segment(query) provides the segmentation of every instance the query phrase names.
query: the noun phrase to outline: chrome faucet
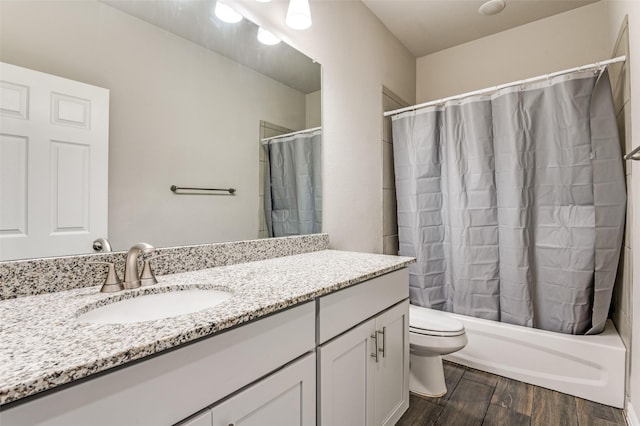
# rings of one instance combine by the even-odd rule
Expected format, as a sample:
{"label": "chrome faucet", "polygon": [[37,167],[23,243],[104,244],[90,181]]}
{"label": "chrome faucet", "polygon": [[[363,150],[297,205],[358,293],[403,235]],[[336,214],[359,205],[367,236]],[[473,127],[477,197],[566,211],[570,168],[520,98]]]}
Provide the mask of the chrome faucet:
{"label": "chrome faucet", "polygon": [[133,245],[128,251],[125,264],[123,288],[126,289],[134,289],[141,286],[138,269],[138,258],[141,253],[149,253],[155,250],[153,246],[147,243],[141,242]]}

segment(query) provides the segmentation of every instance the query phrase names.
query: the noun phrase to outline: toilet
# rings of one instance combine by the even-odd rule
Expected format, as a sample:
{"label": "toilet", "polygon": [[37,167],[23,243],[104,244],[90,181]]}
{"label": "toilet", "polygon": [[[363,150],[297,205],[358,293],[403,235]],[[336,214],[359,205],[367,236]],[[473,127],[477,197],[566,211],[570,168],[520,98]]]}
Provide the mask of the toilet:
{"label": "toilet", "polygon": [[444,312],[410,304],[409,329],[410,355],[410,374],[409,387],[411,392],[424,396],[437,397],[444,395],[447,391],[444,376],[442,360],[442,355],[453,353],[463,348],[467,343],[467,338],[463,324]]}

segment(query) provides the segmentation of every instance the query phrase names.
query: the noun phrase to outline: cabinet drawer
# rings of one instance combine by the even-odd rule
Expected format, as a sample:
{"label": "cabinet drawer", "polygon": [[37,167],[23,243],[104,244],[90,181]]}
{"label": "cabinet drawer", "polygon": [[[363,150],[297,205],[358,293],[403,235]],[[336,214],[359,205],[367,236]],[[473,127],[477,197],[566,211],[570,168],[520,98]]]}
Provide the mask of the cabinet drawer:
{"label": "cabinet drawer", "polygon": [[328,295],[320,298],[317,303],[319,312],[318,325],[318,343],[321,344],[395,304],[409,297],[409,275],[407,267],[403,269],[389,273]]}

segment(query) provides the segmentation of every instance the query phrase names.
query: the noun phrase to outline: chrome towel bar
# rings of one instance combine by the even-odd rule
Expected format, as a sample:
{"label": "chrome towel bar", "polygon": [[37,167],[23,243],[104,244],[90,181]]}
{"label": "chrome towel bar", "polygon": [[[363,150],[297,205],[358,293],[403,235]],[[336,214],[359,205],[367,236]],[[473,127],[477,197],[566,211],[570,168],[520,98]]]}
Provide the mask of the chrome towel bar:
{"label": "chrome towel bar", "polygon": [[640,160],[640,154],[636,155],[640,150],[640,146],[637,147],[629,153],[624,156],[624,159],[627,160],[636,160],[636,161]]}
{"label": "chrome towel bar", "polygon": [[213,191],[218,191],[227,192],[232,195],[236,192],[235,188],[211,188],[189,187],[179,187],[173,184],[170,188],[171,191],[177,194],[184,194],[177,191],[204,191],[208,192]]}

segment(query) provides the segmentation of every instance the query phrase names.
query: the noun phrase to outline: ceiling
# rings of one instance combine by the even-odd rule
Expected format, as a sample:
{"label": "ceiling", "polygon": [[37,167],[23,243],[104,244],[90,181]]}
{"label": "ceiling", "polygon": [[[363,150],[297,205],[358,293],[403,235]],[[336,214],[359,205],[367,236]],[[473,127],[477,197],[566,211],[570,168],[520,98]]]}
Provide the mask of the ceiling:
{"label": "ceiling", "polygon": [[246,19],[234,24],[224,23],[212,14],[213,1],[180,1],[100,0],[101,2],[209,49],[297,90],[306,94],[320,90],[321,67],[305,55],[283,42],[273,46],[264,45],[257,41],[258,26]]}
{"label": "ceiling", "polygon": [[477,10],[486,0],[361,0],[402,43],[414,56],[421,57],[454,46],[573,9],[592,3],[598,0],[506,0],[507,6],[500,14],[492,16],[481,15]]}
{"label": "ceiling", "polygon": [[[320,89],[320,67],[310,59],[284,43],[273,46],[261,45],[256,39],[257,27],[246,19],[237,24],[228,24],[210,17],[212,1],[148,1],[126,0],[99,0],[109,5],[221,54],[304,93],[310,93]],[[507,6],[500,14],[493,16],[482,16],[477,10],[486,0],[361,0],[366,5],[415,57],[419,57],[589,4],[599,0],[506,0]]]}

